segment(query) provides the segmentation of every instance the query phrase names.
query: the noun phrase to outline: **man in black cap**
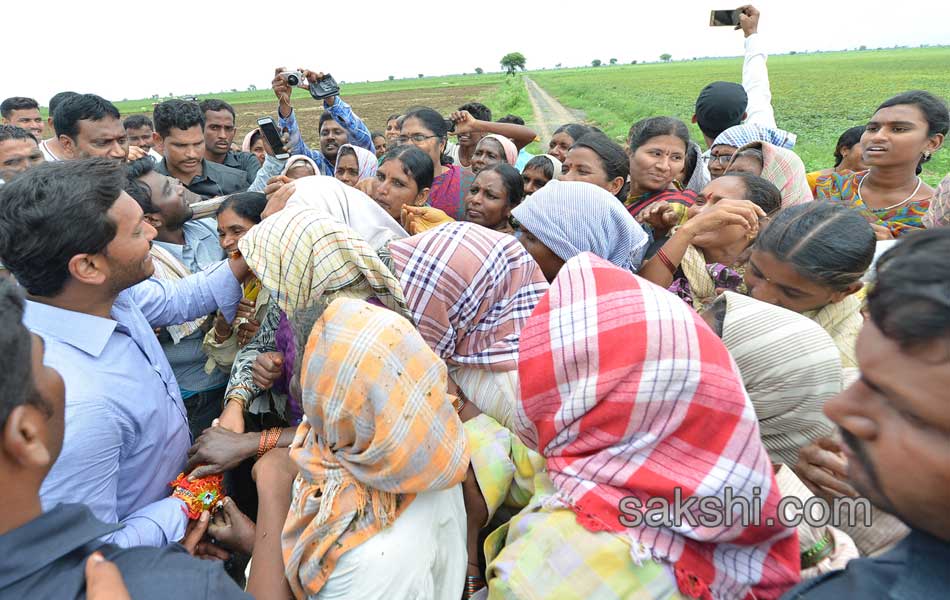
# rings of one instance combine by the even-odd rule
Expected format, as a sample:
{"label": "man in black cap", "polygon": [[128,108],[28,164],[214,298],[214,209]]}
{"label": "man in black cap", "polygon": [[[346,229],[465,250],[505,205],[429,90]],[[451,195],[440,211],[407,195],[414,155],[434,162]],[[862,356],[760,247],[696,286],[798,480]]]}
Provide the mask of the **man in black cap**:
{"label": "man in black cap", "polygon": [[697,100],[692,121],[698,125],[704,136],[708,149],[718,135],[730,127],[744,123],[755,124],[773,129],[777,129],[771,101],[771,94],[766,63],[767,56],[762,47],[757,31],[760,13],[755,7],[748,5],[740,8],[739,26],[745,34],[745,57],[743,68],[742,85],[730,82],[717,81],[709,84],[701,91]]}

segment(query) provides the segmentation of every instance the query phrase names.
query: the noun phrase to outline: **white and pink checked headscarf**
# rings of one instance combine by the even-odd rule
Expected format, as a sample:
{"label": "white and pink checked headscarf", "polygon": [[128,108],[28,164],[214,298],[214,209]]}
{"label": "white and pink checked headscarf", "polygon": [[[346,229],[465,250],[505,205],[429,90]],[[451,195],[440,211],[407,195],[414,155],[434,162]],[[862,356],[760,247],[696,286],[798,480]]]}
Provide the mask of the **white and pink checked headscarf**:
{"label": "white and pink checked headscarf", "polygon": [[629,535],[635,557],[651,557],[673,565],[680,591],[691,598],[777,598],[799,580],[799,551],[796,530],[778,525],[744,526],[737,518],[734,526],[623,526],[620,507],[622,499],[635,496],[643,505],[657,496],[672,503],[676,487],[684,497],[722,497],[730,488],[734,497],[761,500],[761,519],[775,518],[780,495],[767,454],[760,439],[756,416],[737,369],[724,345],[695,312],[672,294],[587,252],[567,262],[522,329],[519,364],[521,395],[515,418],[519,435],[545,457],[549,474],[558,491],[557,499],[576,513],[579,524],[591,531],[609,531]]}
{"label": "white and pink checked headscarf", "polygon": [[422,336],[436,353],[449,364],[466,365],[496,371],[512,371],[517,368],[518,342],[521,328],[538,301],[549,286],[533,258],[514,237],[467,222],[453,222],[405,239],[391,242],[389,248],[395,269],[411,312]]}

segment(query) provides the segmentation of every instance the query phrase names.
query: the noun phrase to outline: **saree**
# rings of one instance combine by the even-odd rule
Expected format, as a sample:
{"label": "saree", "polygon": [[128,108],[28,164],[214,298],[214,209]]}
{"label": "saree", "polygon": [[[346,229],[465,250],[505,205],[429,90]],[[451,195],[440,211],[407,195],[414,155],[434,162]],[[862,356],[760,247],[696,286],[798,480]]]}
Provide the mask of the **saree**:
{"label": "saree", "polygon": [[429,205],[442,211],[455,220],[462,220],[464,213],[464,199],[473,181],[475,176],[468,168],[464,168],[457,165],[448,165],[446,173],[434,177],[429,196]]}
{"label": "saree", "polygon": [[924,227],[924,219],[934,198],[933,196],[882,209],[872,209],[863,202],[859,193],[860,182],[870,171],[843,174],[834,173],[820,177],[816,184],[816,199],[840,204],[859,212],[870,223],[887,227],[896,238],[907,233]]}

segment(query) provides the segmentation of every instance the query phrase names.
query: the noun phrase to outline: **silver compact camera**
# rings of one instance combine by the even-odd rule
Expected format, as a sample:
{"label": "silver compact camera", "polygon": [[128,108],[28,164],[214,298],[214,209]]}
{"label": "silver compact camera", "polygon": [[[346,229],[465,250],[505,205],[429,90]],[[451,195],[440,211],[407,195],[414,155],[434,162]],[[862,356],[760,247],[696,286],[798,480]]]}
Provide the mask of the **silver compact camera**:
{"label": "silver compact camera", "polygon": [[296,87],[302,87],[306,88],[309,87],[309,82],[303,73],[299,71],[285,71],[280,73],[280,76],[286,80],[289,85]]}

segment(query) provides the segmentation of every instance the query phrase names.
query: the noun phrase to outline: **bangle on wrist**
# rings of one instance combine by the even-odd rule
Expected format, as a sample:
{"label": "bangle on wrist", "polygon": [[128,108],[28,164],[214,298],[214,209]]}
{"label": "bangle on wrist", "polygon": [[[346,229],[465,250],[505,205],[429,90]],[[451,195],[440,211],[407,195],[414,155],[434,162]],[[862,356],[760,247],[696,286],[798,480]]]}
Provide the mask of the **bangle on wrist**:
{"label": "bangle on wrist", "polygon": [[276,447],[282,432],[281,428],[276,427],[261,431],[261,435],[258,449],[257,458],[259,459],[270,450]]}
{"label": "bangle on wrist", "polygon": [[657,250],[655,255],[658,260],[668,269],[671,275],[675,275],[676,271],[676,267],[675,267],[670,259],[666,254],[662,248]]}
{"label": "bangle on wrist", "polygon": [[234,402],[240,405],[242,412],[246,408],[244,400],[239,397],[234,396],[226,398],[225,403],[225,408],[229,402]]}

